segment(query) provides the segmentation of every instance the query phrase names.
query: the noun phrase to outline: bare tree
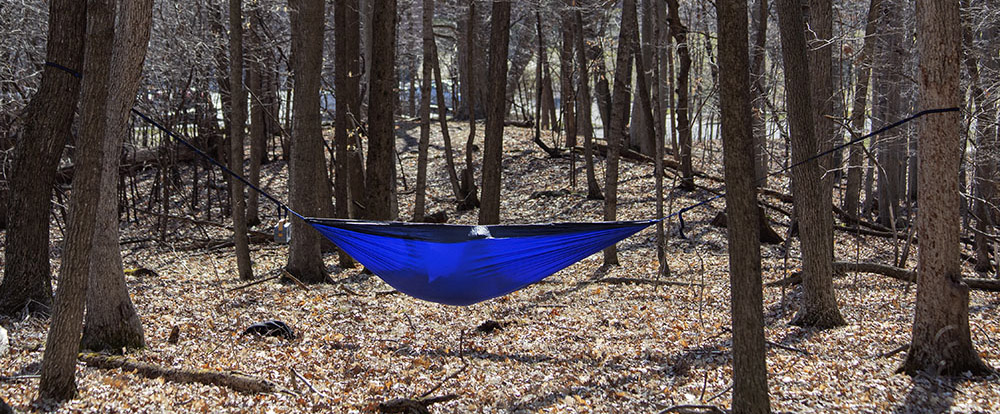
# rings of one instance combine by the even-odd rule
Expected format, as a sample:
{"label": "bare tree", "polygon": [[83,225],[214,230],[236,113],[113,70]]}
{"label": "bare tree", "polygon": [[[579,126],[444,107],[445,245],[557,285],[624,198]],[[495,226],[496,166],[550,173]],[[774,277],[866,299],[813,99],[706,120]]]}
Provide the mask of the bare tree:
{"label": "bare tree", "polygon": [[[5,253],[4,277],[0,285],[0,314],[12,315],[26,308],[32,312],[50,312],[52,303],[51,267],[49,259],[49,224],[52,192],[57,165],[65,143],[69,138],[81,80],[66,71],[47,65],[42,72],[40,87],[25,110],[23,130],[14,148],[13,174],[9,175],[10,197],[9,212],[17,212],[9,217]],[[74,0],[52,0],[49,4],[48,38],[45,60],[77,71],[83,66],[86,23],[86,2]]]}
{"label": "bare tree", "polygon": [[369,149],[366,172],[366,214],[368,219],[383,220],[393,220],[399,215],[395,210],[396,178],[395,162],[395,137],[393,111],[386,109],[394,107],[396,100],[394,90],[396,86],[395,75],[395,44],[397,19],[396,10],[396,0],[373,0],[374,8],[372,35],[372,44],[373,52],[371,64],[369,104],[368,110],[369,128]]}
{"label": "bare tree", "polygon": [[594,166],[593,147],[594,134],[592,121],[591,100],[588,72],[587,48],[584,39],[585,28],[581,10],[575,10],[574,17],[576,30],[575,37],[577,56],[577,68],[579,72],[577,80],[577,104],[578,108],[579,124],[584,136],[584,159],[587,183],[587,199],[603,199],[604,195],[597,180]]}
{"label": "bare tree", "polygon": [[[229,71],[232,107],[230,111],[230,147],[229,168],[241,176],[243,175],[244,149],[244,133],[247,116],[247,95],[243,80],[243,37],[242,0],[229,0],[230,42],[230,64]],[[246,203],[245,190],[243,183],[236,179],[230,179],[230,194],[235,247],[239,276],[240,280],[250,280],[254,278],[249,252],[249,242],[247,232]]]}
{"label": "bare tree", "polygon": [[[350,149],[352,143],[357,142],[359,133],[357,121],[360,116],[359,80],[360,60],[360,17],[358,13],[358,0],[337,0],[334,10],[335,16],[335,88],[337,100],[335,108],[334,134],[335,156],[335,182],[336,216],[342,218],[354,217],[352,210],[353,201],[363,201],[362,194],[352,193],[351,188],[363,188],[364,174],[360,157],[360,146],[353,144],[354,150]],[[354,260],[342,250],[339,255],[339,266],[346,268],[354,266]],[[351,186],[352,178],[356,180],[360,185]]]}
{"label": "bare tree", "polygon": [[[870,2],[865,30],[865,39],[860,54],[857,58],[856,80],[853,106],[851,110],[851,121],[852,139],[859,136],[865,125],[869,83],[871,76],[871,64],[874,52],[875,43],[873,38],[877,29],[877,22],[883,0],[871,0]],[[844,197],[843,209],[849,217],[860,218],[860,195],[861,187],[863,154],[864,150],[861,145],[855,144],[849,148],[848,166],[846,186]]]}
{"label": "bare tree", "polygon": [[[832,279],[832,227],[828,223],[831,207],[823,196],[824,186],[816,185],[822,178],[823,172],[817,160],[813,159],[792,169],[791,178],[795,209],[799,219],[800,239],[803,267],[803,295],[800,309],[791,323],[800,325],[827,328],[842,325],[846,323],[838,310]],[[805,28],[799,0],[778,0],[779,24],[785,73],[787,107],[792,149],[792,164],[799,164],[817,153],[818,141],[815,135],[809,72],[806,54]]]}
{"label": "bare tree", "polygon": [[503,125],[505,114],[505,85],[508,78],[507,65],[511,1],[494,1],[492,9],[492,16],[490,45],[489,84],[490,96],[487,102],[487,115],[484,141],[482,183],[482,195],[479,219],[479,224],[499,224],[501,185],[501,161],[503,149]]}
{"label": "bare tree", "polygon": [[680,17],[679,5],[677,0],[667,0],[671,34],[677,43],[679,63],[676,82],[677,105],[675,109],[679,146],[678,158],[680,163],[681,175],[680,188],[687,190],[694,190],[691,128],[688,116],[690,106],[688,92],[690,68],[692,64],[687,36],[687,27],[681,22]]}
{"label": "bare tree", "polygon": [[89,276],[89,287],[87,291],[85,323],[81,342],[83,348],[99,351],[141,348],[145,346],[142,324],[128,293],[119,244],[119,204],[117,195],[122,145],[129,132],[129,115],[136,99],[149,40],[152,21],[152,0],[135,0],[120,3],[111,60],[109,83],[112,92],[108,98],[106,132],[102,165],[100,196]]}
{"label": "bare tree", "polygon": [[421,81],[420,108],[420,136],[418,146],[417,177],[414,210],[413,217],[414,221],[423,221],[425,210],[427,175],[428,153],[431,120],[430,115],[431,87],[432,75],[432,57],[435,52],[433,47],[434,41],[433,20],[434,14],[434,0],[423,0],[422,15],[422,35],[423,41],[422,48],[423,52]]}
{"label": "bare tree", "polygon": [[[289,198],[292,208],[306,216],[319,216],[322,210],[320,195],[315,186],[327,183],[320,119],[320,101],[319,96],[324,24],[324,0],[289,0],[292,28],[292,66],[295,88],[293,108],[295,112],[293,116]],[[327,279],[320,249],[320,234],[310,229],[308,223],[295,219],[292,223],[292,237],[287,270],[302,281],[308,283],[322,283]]]}
{"label": "bare tree", "polygon": [[115,0],[87,0],[87,37],[83,68],[81,120],[82,128],[78,140],[71,199],[69,204],[67,233],[64,257],[60,269],[59,286],[56,292],[52,319],[47,337],[40,376],[39,398],[62,401],[72,398],[76,392],[75,375],[77,354],[79,349],[97,217],[100,194],[107,108],[109,93],[109,75],[115,26]]}
{"label": "bare tree", "polygon": [[[913,376],[923,371],[953,375],[969,371],[978,375],[991,371],[973,347],[969,325],[969,288],[962,281],[959,252],[960,190],[957,173],[960,165],[960,115],[957,111],[931,115],[919,124],[919,179],[917,224],[921,234],[917,270],[917,295],[911,344],[905,360],[899,370]],[[960,103],[959,82],[960,71],[959,60],[961,26],[958,2],[919,1],[916,6],[918,30],[920,108],[928,109],[957,107]]]}
{"label": "bare tree", "polygon": [[746,2],[721,2],[717,8],[718,20],[721,117],[726,188],[726,210],[730,225],[727,233],[729,258],[733,344],[733,372],[734,382],[732,403],[734,413],[770,413],[767,384],[766,351],[764,332],[763,303],[758,216],[754,175],[754,143],[751,116],[751,103]]}

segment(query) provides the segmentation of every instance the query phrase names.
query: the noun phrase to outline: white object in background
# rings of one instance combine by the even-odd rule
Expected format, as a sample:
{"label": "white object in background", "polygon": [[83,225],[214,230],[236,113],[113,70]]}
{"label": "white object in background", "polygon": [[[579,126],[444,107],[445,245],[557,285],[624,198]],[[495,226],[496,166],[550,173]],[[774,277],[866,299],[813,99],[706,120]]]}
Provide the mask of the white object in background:
{"label": "white object in background", "polygon": [[2,327],[0,327],[0,356],[4,356],[8,353],[9,349],[9,341],[7,331]]}
{"label": "white object in background", "polygon": [[274,238],[275,242],[285,244],[289,243],[291,236],[291,232],[292,230],[290,221],[286,219],[281,219],[275,227],[274,232]]}

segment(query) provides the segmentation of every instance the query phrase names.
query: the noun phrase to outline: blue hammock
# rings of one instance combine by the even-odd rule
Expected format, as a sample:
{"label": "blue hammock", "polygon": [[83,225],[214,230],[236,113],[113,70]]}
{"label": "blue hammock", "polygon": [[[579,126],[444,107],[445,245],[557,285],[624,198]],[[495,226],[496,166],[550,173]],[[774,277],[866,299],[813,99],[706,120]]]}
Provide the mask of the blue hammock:
{"label": "blue hammock", "polygon": [[507,294],[532,284],[653,224],[657,220],[523,225],[494,225],[486,226],[364,221],[333,219],[307,218],[308,223],[387,283],[401,292],[416,298],[444,304],[465,306]]}

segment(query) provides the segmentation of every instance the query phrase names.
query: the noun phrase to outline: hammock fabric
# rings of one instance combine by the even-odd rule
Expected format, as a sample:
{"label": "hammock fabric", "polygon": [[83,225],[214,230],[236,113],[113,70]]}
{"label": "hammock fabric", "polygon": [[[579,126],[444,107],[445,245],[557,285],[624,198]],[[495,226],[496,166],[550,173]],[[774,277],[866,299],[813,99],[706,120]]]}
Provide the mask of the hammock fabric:
{"label": "hammock fabric", "polygon": [[496,225],[484,226],[362,221],[333,219],[307,218],[308,223],[387,283],[401,292],[416,298],[444,304],[465,306],[507,294],[532,284],[653,224],[657,220],[523,225]]}

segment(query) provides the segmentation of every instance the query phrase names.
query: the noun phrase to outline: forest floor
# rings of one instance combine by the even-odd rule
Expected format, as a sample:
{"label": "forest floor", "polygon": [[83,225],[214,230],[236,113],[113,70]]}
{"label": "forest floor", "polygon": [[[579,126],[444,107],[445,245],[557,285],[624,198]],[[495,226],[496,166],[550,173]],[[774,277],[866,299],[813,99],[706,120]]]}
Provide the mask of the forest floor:
{"label": "forest floor", "polygon": [[[660,286],[650,283],[614,284],[601,281],[614,276],[658,280],[654,229],[648,229],[618,244],[621,265],[605,267],[597,253],[534,285],[500,298],[467,307],[442,306],[391,293],[391,287],[359,268],[339,269],[335,255],[325,256],[333,283],[303,287],[271,281],[240,290],[232,247],[196,248],[198,239],[229,237],[224,229],[171,219],[165,240],[153,232],[155,217],[144,213],[122,227],[125,266],[154,270],[126,277],[143,323],[148,347],[128,357],[165,367],[232,371],[272,381],[289,391],[245,396],[222,387],[149,380],[133,373],[78,366],[79,398],[51,408],[59,412],[375,412],[379,403],[402,397],[456,395],[457,399],[432,406],[431,412],[658,412],[679,404],[730,406],[732,385],[730,316],[725,229],[708,224],[725,205],[719,201],[685,214],[685,238],[679,238],[677,220],[667,222],[669,280],[683,284]],[[835,278],[837,299],[848,326],[825,331],[789,326],[801,294],[798,287],[765,287],[768,381],[772,409],[777,412],[1000,412],[999,377],[943,379],[930,374],[913,378],[895,373],[906,352],[890,352],[909,342],[916,286],[879,275],[849,274]],[[568,189],[569,160],[551,159],[533,143],[531,130],[511,127],[505,132],[502,222],[601,221],[604,202],[587,200],[582,157],[577,161],[578,183],[569,191],[531,199],[533,192]],[[0,377],[34,373],[42,359],[47,318],[0,319],[11,335],[11,354],[0,358]],[[618,219],[655,218],[653,164],[622,160]],[[1000,296],[976,291],[971,293],[970,322],[974,345],[986,362],[1000,368]],[[475,223],[477,211],[455,212],[445,171],[440,135],[434,126],[427,211],[446,211],[451,223]],[[837,232],[836,259],[892,263],[895,245],[888,239]],[[781,280],[800,268],[797,238],[786,252],[782,245],[762,246],[764,282]],[[37,379],[0,379],[0,395],[19,411],[36,411]],[[263,243],[250,246],[257,276],[278,275],[287,258],[287,245]],[[398,147],[409,190],[414,187],[418,128],[414,123],[400,123]],[[284,320],[300,336],[294,340],[239,336],[249,324],[270,319]],[[284,161],[264,166],[263,185],[283,199],[286,195]],[[674,191],[668,193],[668,213],[712,196],[708,191]],[[696,165],[721,177],[719,142],[712,153],[701,147]],[[400,219],[412,216],[413,191],[400,190]],[[262,203],[264,223],[256,229],[269,234],[276,220],[273,206]],[[173,214],[188,215],[189,190],[175,194]],[[58,269],[62,231],[53,225],[53,270]],[[768,208],[778,234],[787,232],[788,217]],[[468,129],[464,125],[451,128],[456,147],[463,148]],[[486,333],[475,329],[489,320],[503,327]],[[147,194],[152,171],[138,185],[140,194]],[[790,212],[791,206],[772,197],[761,198]],[[198,212],[199,220],[223,222],[217,209],[210,218]],[[172,328],[179,328],[179,342],[167,343]],[[603,183],[604,159],[597,157],[598,178]],[[699,179],[698,184],[719,189],[720,183]],[[772,179],[771,188],[784,189],[784,183]],[[190,187],[190,173],[180,175]]]}

